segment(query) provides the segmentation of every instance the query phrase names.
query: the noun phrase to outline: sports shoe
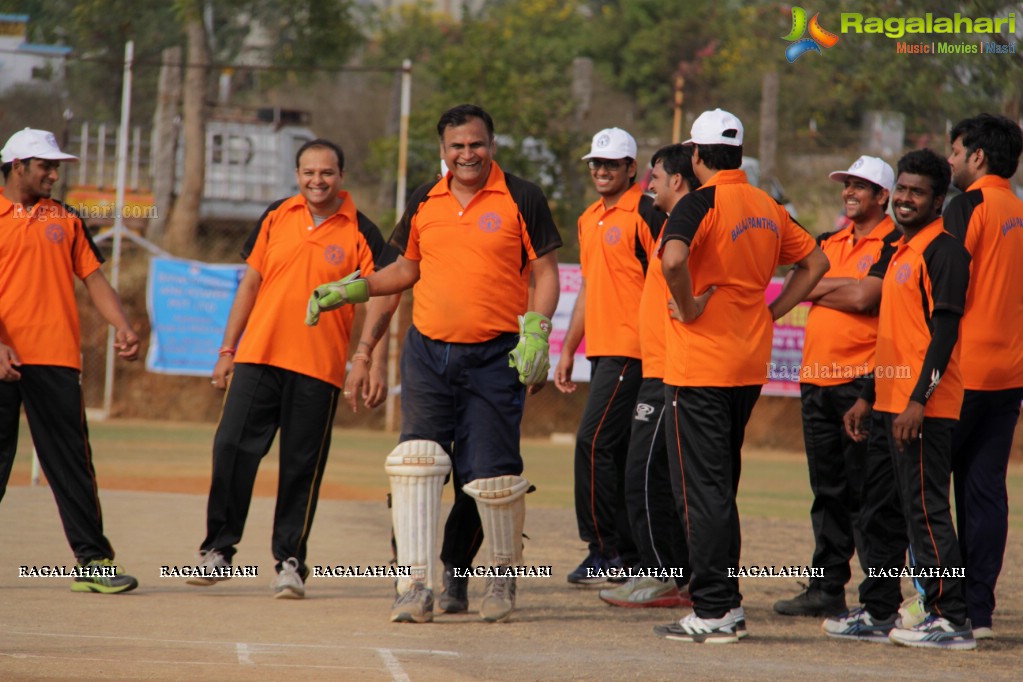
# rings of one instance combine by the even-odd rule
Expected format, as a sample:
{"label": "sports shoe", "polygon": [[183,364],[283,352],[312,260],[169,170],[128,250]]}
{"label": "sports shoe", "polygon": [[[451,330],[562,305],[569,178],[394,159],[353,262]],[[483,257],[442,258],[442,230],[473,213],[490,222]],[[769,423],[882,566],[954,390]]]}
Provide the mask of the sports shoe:
{"label": "sports shoe", "polygon": [[591,550],[588,555],[579,566],[568,575],[567,579],[569,583],[581,585],[593,585],[606,583],[610,578],[624,573],[624,565],[619,554],[615,552],[610,555],[605,555],[597,550]]}
{"label": "sports shoe", "polygon": [[198,586],[209,586],[221,581],[228,580],[230,575],[222,576],[224,577],[216,576],[216,572],[221,569],[230,568],[231,565],[218,550],[205,550],[200,552],[200,556],[201,560],[197,567],[199,571],[197,575],[193,575],[186,579],[186,584]]}
{"label": "sports shoe", "polygon": [[990,639],[995,639],[996,635],[991,627],[973,627],[973,635],[975,640]]}
{"label": "sports shoe", "polygon": [[449,614],[462,613],[468,611],[468,598],[467,594],[468,580],[466,576],[454,577],[454,567],[446,565],[443,574],[443,590],[438,599],[438,606],[441,612]]}
{"label": "sports shoe", "polygon": [[850,610],[847,614],[826,619],[822,624],[822,629],[828,637],[885,643],[889,642],[888,636],[890,632],[896,626],[897,618],[896,614],[884,620],[874,618],[865,607],[860,606]]}
{"label": "sports shoe", "polygon": [[667,608],[693,605],[689,600],[684,599],[674,581],[663,582],[653,577],[647,577],[636,576],[628,579],[625,584],[614,588],[600,590],[599,595],[600,599],[613,606],[628,608]]}
{"label": "sports shoe", "polygon": [[744,607],[740,606],[730,610],[729,615],[731,615],[735,621],[735,627],[736,635],[740,640],[749,636],[746,626],[744,611]]}
{"label": "sports shoe", "polygon": [[433,621],[433,607],[434,603],[432,590],[425,587],[424,583],[417,581],[412,583],[407,592],[398,596],[392,607],[390,619],[393,622],[424,623]]}
{"label": "sports shoe", "polygon": [[973,650],[977,646],[969,619],[962,625],[956,626],[946,619],[935,615],[929,615],[923,622],[911,628],[894,627],[889,634],[889,638],[894,644],[911,647],[949,649],[954,650]]}
{"label": "sports shoe", "polygon": [[921,623],[927,618],[928,614],[924,607],[922,598],[918,593],[903,601],[898,611],[899,620],[896,627],[905,628],[911,628]]}
{"label": "sports shoe", "polygon": [[512,577],[489,577],[487,581],[485,591],[481,601],[479,611],[481,619],[487,622],[496,622],[506,619],[514,608],[516,596],[516,579]]}
{"label": "sports shoe", "polygon": [[299,561],[292,557],[282,562],[280,568],[271,585],[274,592],[274,599],[301,599],[305,597],[304,583],[302,577],[299,573]]}
{"label": "sports shoe", "polygon": [[715,619],[703,619],[690,612],[683,620],[666,625],[654,627],[654,631],[658,636],[677,641],[697,643],[720,644],[737,643],[740,638],[736,631],[736,623],[731,611],[721,618]]}
{"label": "sports shoe", "polygon": [[86,575],[75,577],[69,588],[74,592],[92,592],[106,594],[113,594],[131,591],[138,586],[137,580],[132,576],[126,574],[109,558],[91,560],[84,565],[79,564],[76,569],[94,573],[94,575]]}
{"label": "sports shoe", "polygon": [[775,612],[782,615],[793,616],[803,616],[826,617],[842,615],[848,611],[845,598],[844,590],[837,594],[830,594],[817,584],[810,583],[799,595],[791,599],[777,601],[773,606]]}

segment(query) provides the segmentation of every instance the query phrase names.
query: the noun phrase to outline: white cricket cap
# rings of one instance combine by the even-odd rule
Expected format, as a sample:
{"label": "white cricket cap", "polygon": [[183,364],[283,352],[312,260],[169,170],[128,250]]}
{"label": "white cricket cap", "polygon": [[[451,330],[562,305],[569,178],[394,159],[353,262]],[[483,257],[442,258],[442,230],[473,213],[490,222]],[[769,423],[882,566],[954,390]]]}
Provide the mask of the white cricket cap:
{"label": "white cricket cap", "polygon": [[829,174],[829,178],[838,182],[844,182],[850,176],[866,180],[891,192],[894,185],[895,175],[891,166],[881,158],[863,155],[852,164],[847,171],[836,171]]}
{"label": "white cricket cap", "polygon": [[637,144],[634,138],[627,132],[619,128],[615,127],[602,130],[593,137],[590,153],[581,158],[585,160],[592,158],[610,159],[637,158]]}
{"label": "white cricket cap", "polygon": [[[730,113],[719,108],[712,111],[706,111],[697,118],[691,129],[691,137],[682,144],[688,144],[692,143],[708,145],[719,144],[734,146],[741,146],[743,142],[743,127],[740,120]],[[736,132],[725,135],[729,131]]]}
{"label": "white cricket cap", "polygon": [[0,163],[8,163],[20,159],[36,158],[49,160],[68,161],[78,161],[78,157],[62,152],[52,132],[36,129],[26,128],[11,136],[0,152]]}

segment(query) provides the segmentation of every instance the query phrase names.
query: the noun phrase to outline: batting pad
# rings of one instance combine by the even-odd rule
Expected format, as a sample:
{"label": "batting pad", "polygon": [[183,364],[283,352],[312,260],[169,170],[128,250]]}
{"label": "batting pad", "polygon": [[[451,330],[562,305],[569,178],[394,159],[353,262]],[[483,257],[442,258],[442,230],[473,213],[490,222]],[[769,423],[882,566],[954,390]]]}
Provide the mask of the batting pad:
{"label": "batting pad", "polygon": [[490,553],[491,566],[518,566],[522,564],[522,536],[525,514],[525,495],[530,486],[529,482],[521,476],[506,475],[490,478],[478,479],[463,486],[463,492],[475,498]]}
{"label": "batting pad", "polygon": [[411,440],[399,444],[386,459],[385,470],[389,476],[392,495],[392,520],[397,548],[397,565],[411,567],[411,576],[398,578],[398,594],[405,594],[412,582],[422,582],[428,589],[433,589],[438,557],[436,548],[440,511],[441,495],[445,479],[451,469],[450,458],[438,443],[426,440]]}

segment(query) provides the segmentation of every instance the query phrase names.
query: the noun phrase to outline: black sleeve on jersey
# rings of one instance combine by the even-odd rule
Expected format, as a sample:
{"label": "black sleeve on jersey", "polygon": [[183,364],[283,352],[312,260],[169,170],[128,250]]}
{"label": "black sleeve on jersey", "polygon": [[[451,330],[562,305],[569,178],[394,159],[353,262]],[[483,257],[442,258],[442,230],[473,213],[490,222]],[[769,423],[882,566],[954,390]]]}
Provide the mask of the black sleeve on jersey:
{"label": "black sleeve on jersey", "polygon": [[704,218],[715,203],[715,186],[701,188],[694,192],[690,192],[678,202],[672,210],[664,229],[661,245],[673,239],[681,239],[686,245],[690,245],[698,230]]}
{"label": "black sleeve on jersey", "polygon": [[957,238],[961,243],[965,243],[966,236],[969,223],[975,210],[984,200],[982,190],[977,189],[960,194],[950,201],[942,215],[945,230]]}
{"label": "black sleeve on jersey", "polygon": [[867,276],[871,276],[883,279],[887,271],[893,256],[897,249],[895,244],[902,236],[900,231],[896,229],[884,238],[882,248],[877,261],[873,265],[868,272]]}
{"label": "black sleeve on jersey", "polygon": [[933,335],[927,349],[918,381],[909,399],[924,405],[936,388],[941,378],[944,374],[958,338],[961,314],[950,310],[938,309],[928,323]]}
{"label": "black sleeve on jersey", "polygon": [[93,239],[88,226],[80,214],[72,207],[62,202],[56,201],[61,206],[70,214],[79,220],[82,226],[82,232],[92,252],[101,264],[105,262],[105,258]]}
{"label": "black sleeve on jersey", "polygon": [[505,173],[505,182],[512,197],[518,208],[526,227],[532,247],[537,257],[541,256],[562,246],[562,241],[548,204],[547,199],[540,187],[509,173]]}
{"label": "black sleeve on jersey", "polygon": [[831,231],[833,232],[828,232],[821,234],[816,237],[816,242],[819,247],[823,245],[824,241],[835,235],[839,231]]}
{"label": "black sleeve on jersey", "polygon": [[410,233],[412,219],[426,200],[430,191],[440,180],[434,180],[418,187],[411,195],[401,218],[394,228],[388,241],[398,254],[404,254],[406,250]]}
{"label": "black sleeve on jersey", "polygon": [[[646,229],[650,232],[653,242],[656,243],[667,216],[655,206],[652,198],[644,194],[639,200],[638,213],[642,219],[636,230]],[[647,253],[637,230],[634,247],[636,258],[640,263],[645,276],[648,266],[648,260]]]}
{"label": "black sleeve on jersey", "polygon": [[359,231],[367,243],[372,254],[375,267],[378,270],[393,262],[397,259],[397,250],[386,242],[378,228],[369,218],[357,210],[357,222]]}
{"label": "black sleeve on jersey", "polygon": [[[969,273],[970,256],[960,241],[947,234],[939,234],[924,250],[923,256],[931,286],[931,297],[934,307],[934,311],[945,310],[962,315],[965,309],[967,288],[969,283]],[[924,283],[920,282],[923,301],[928,300],[923,287]],[[931,311],[924,310],[929,325]]]}
{"label": "black sleeve on jersey", "polygon": [[252,251],[269,215],[284,203],[288,199],[281,199],[269,205],[257,222],[255,227],[252,231],[244,244],[240,254],[243,260],[247,260]]}

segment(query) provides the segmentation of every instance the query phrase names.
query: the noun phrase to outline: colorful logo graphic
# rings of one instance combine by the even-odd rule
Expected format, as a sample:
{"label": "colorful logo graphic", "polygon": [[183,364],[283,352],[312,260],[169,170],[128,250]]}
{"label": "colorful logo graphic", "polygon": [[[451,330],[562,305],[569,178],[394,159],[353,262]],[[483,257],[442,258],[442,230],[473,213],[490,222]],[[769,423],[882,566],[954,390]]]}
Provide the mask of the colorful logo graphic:
{"label": "colorful logo graphic", "polygon": [[65,234],[62,228],[59,224],[54,223],[49,225],[45,228],[45,232],[46,238],[52,243],[59,244],[65,239]]}
{"label": "colorful logo graphic", "polygon": [[[819,13],[815,14],[811,20],[807,21],[807,13],[802,7],[794,6],[791,8],[792,26],[791,32],[782,39],[792,43],[785,51],[787,60],[790,64],[807,52],[812,51],[822,55],[822,48],[831,48],[838,42],[839,37],[821,27],[819,23]],[[810,38],[802,38],[808,31]]]}
{"label": "colorful logo graphic", "polygon": [[620,241],[622,236],[621,229],[617,226],[613,226],[605,231],[605,242],[609,245],[615,245]]}
{"label": "colorful logo graphic", "polygon": [[500,229],[502,222],[500,214],[489,212],[480,217],[478,224],[479,229],[487,233],[494,233]]}
{"label": "colorful logo graphic", "polygon": [[324,256],[327,261],[333,265],[339,265],[344,261],[345,255],[345,251],[342,246],[334,245],[330,245],[324,249]]}

